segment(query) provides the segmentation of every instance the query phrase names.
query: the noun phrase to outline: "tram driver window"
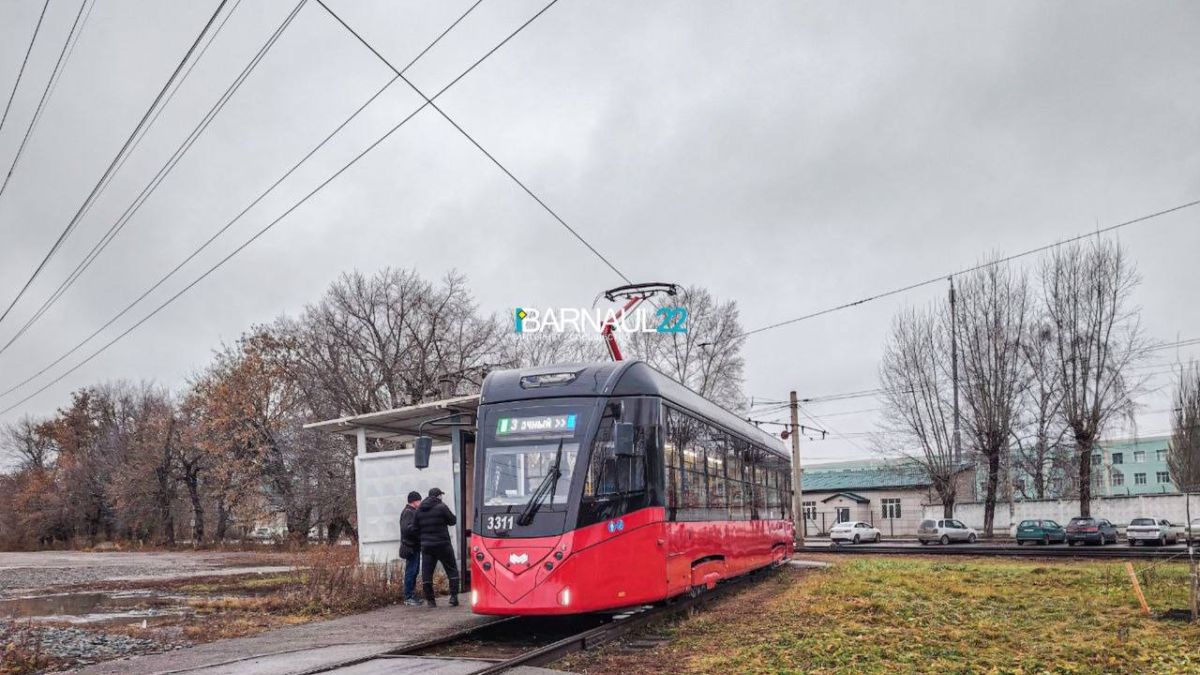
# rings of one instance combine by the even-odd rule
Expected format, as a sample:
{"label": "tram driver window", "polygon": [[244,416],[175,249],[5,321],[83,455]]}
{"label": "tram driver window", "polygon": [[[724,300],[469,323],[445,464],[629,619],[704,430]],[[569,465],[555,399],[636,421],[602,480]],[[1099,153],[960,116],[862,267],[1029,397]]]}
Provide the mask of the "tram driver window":
{"label": "tram driver window", "polygon": [[[610,498],[626,494],[645,491],[645,454],[635,456],[617,455],[613,436],[617,418],[607,414],[602,420],[593,445],[585,487],[585,496],[596,498]],[[645,427],[640,425],[635,428],[634,444],[645,446],[647,441]]]}

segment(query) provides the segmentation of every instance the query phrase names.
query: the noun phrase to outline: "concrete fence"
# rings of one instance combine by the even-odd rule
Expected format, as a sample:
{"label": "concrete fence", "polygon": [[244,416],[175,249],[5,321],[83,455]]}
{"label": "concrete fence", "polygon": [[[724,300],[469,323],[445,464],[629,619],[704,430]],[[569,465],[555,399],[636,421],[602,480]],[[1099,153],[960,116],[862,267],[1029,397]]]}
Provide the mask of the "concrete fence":
{"label": "concrete fence", "polygon": [[[1091,502],[1091,516],[1105,518],[1123,530],[1134,517],[1160,517],[1180,525],[1188,523],[1188,506],[1193,519],[1200,518],[1200,495],[1164,494],[1139,495],[1095,498]],[[1009,503],[1000,501],[995,505],[994,532],[1014,534],[1017,523],[1027,519],[1051,519],[1065,526],[1070,519],[1079,515],[1079,499],[1062,499],[1058,500],[1030,500],[1014,502],[1011,523],[1009,516]],[[966,502],[955,504],[954,517],[969,526],[982,531],[984,524],[984,502]],[[942,504],[923,505],[924,519],[936,519],[944,517]]]}

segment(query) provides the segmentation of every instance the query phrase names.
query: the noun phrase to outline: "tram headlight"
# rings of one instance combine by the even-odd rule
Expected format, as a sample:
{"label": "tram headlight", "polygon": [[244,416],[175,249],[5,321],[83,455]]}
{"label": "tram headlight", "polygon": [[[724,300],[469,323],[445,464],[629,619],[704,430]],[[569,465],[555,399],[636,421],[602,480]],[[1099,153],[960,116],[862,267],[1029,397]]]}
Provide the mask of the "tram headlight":
{"label": "tram headlight", "polygon": [[470,593],[470,601],[472,606],[475,606],[478,602],[478,592],[476,589],[472,589]]}
{"label": "tram headlight", "polygon": [[566,607],[570,606],[571,600],[571,589],[568,587],[561,590],[558,595],[558,601],[560,605]]}

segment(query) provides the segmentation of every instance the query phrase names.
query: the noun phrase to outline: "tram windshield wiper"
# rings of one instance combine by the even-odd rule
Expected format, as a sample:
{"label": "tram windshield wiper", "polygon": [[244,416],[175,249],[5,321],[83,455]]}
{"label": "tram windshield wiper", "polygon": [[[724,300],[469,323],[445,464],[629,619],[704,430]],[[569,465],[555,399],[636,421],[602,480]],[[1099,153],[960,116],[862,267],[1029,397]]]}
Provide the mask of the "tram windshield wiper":
{"label": "tram windshield wiper", "polygon": [[519,525],[526,526],[530,523],[537,510],[548,495],[553,495],[557,485],[558,480],[561,476],[560,467],[562,455],[563,441],[560,438],[554,462],[546,476],[534,492],[517,521]]}

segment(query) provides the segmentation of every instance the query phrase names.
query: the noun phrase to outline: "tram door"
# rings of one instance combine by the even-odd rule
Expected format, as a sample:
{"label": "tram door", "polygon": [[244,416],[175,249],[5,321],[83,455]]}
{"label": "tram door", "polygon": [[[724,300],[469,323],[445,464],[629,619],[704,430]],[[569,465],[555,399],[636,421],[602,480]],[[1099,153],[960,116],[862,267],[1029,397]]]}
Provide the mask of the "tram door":
{"label": "tram door", "polygon": [[470,589],[470,558],[469,554],[471,529],[473,522],[475,504],[473,487],[474,477],[475,443],[476,436],[474,430],[456,429],[452,433],[452,449],[454,460],[458,465],[457,509],[459,541],[457,546],[460,574],[462,581],[462,592]]}

